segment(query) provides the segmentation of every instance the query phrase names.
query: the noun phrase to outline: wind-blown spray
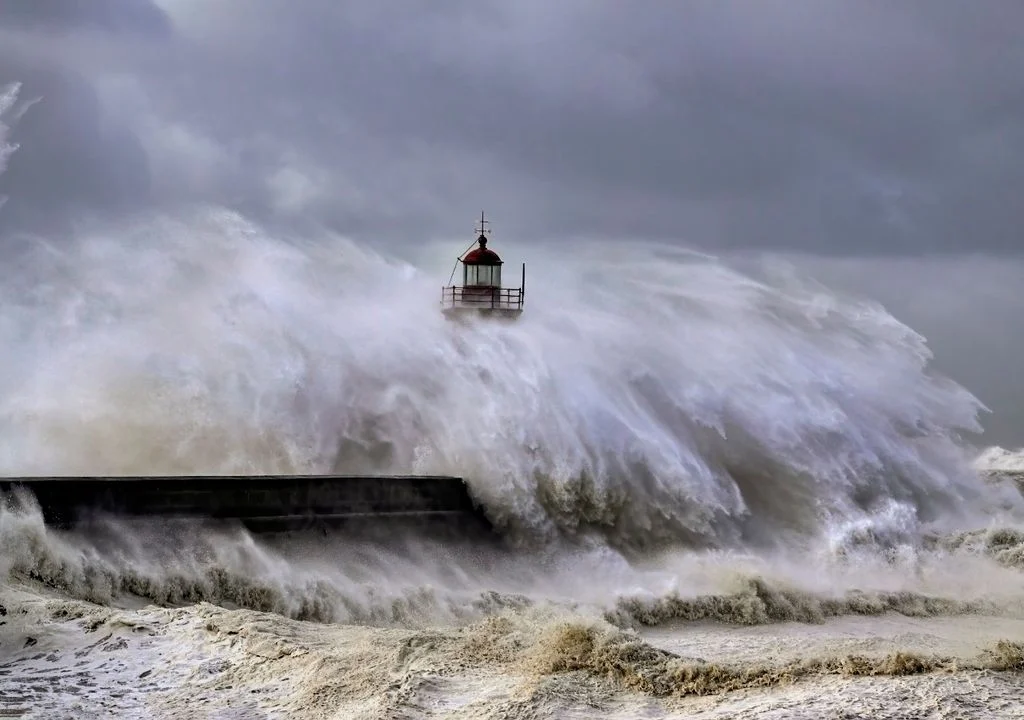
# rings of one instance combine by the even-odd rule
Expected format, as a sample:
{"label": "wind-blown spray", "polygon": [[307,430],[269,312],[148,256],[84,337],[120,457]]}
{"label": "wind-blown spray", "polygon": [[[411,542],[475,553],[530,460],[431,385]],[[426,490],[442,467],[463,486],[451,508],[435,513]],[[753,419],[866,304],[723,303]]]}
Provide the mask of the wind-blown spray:
{"label": "wind-blown spray", "polygon": [[29,238],[0,270],[0,337],[5,371],[0,402],[0,472],[15,474],[371,472],[434,472],[464,475],[494,521],[529,538],[594,531],[625,548],[670,541],[694,546],[779,542],[795,534],[814,537],[840,523],[877,515],[915,524],[981,490],[959,445],[958,432],[977,430],[978,401],[962,388],[929,373],[926,342],[875,304],[841,299],[817,288],[759,283],[712,259],[641,243],[529,248],[532,292],[525,316],[513,324],[447,323],[435,305],[441,279],[340,237],[274,237],[231,211],[207,208],[106,226],[55,243]]}

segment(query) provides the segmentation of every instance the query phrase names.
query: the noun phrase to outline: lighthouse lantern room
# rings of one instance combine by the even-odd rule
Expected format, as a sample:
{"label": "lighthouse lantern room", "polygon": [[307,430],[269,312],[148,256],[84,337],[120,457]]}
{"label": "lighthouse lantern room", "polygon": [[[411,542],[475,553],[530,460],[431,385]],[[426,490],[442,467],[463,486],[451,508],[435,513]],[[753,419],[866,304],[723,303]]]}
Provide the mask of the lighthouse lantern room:
{"label": "lighthouse lantern room", "polygon": [[488,247],[488,224],[482,211],[475,246],[459,258],[452,274],[453,279],[459,262],[463,267],[461,286],[450,284],[442,289],[442,311],[449,317],[462,315],[468,312],[492,316],[514,318],[522,314],[525,284],[525,262],[522,267],[522,285],[517,288],[503,288],[501,277],[503,262],[498,254]]}

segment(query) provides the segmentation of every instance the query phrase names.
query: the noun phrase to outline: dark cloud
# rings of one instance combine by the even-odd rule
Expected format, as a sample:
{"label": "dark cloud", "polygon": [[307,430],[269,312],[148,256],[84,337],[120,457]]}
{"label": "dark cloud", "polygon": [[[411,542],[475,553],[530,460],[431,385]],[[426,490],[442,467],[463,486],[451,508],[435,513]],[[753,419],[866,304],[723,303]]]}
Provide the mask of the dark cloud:
{"label": "dark cloud", "polygon": [[157,6],[146,0],[4,0],[0,5],[0,27],[50,31],[93,29],[117,32],[139,32],[154,36],[166,35],[170,28],[166,14]]}
{"label": "dark cloud", "polygon": [[313,218],[373,238],[463,231],[469,215],[485,205],[508,232],[536,237],[579,235],[679,237],[710,248],[784,248],[824,254],[909,254],[971,250],[1018,252],[1024,170],[1015,160],[1024,147],[1022,124],[1024,48],[1014,33],[1024,18],[1024,5],[1002,0],[968,7],[948,0],[901,3],[820,1],[680,3],[634,6],[608,0],[508,3],[449,0],[418,6],[394,0],[357,2],[264,0],[25,2],[2,4],[0,65],[5,78],[20,75],[26,94],[45,96],[18,134],[26,148],[4,179],[11,212],[69,198],[66,209],[100,212],[141,201],[216,200],[283,223]]}
{"label": "dark cloud", "polygon": [[149,200],[149,177],[145,152],[129,122],[118,117],[117,108],[104,106],[96,91],[89,61],[103,56],[98,50],[123,42],[126,50],[134,47],[134,42],[167,39],[171,29],[166,15],[153,4],[131,0],[5,0],[0,3],[0,87],[21,84],[22,91],[16,115],[15,132],[18,151],[10,157],[7,172],[0,175],[0,195],[9,199],[0,215],[0,229],[12,227],[48,232],[64,231],[75,218],[105,211],[123,212]]}
{"label": "dark cloud", "polygon": [[18,78],[26,89],[38,94],[25,99],[36,102],[20,106],[24,113],[13,134],[19,148],[9,159],[8,171],[0,176],[0,194],[11,198],[0,215],[0,223],[42,231],[60,231],[79,214],[90,214],[98,210],[128,210],[135,204],[146,201],[149,179],[144,151],[132,131],[109,116],[86,79],[70,71],[5,61],[4,52],[0,48],[0,86]]}

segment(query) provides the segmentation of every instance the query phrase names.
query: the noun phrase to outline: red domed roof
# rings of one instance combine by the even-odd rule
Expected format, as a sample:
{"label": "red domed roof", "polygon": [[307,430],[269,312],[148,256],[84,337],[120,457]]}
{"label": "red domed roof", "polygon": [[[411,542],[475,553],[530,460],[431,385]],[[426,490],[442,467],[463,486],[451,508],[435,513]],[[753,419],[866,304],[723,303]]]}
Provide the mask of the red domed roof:
{"label": "red domed roof", "polygon": [[479,247],[472,250],[463,258],[463,262],[467,264],[486,265],[494,265],[503,264],[498,254],[486,247],[487,240],[485,236],[481,235],[478,239]]}

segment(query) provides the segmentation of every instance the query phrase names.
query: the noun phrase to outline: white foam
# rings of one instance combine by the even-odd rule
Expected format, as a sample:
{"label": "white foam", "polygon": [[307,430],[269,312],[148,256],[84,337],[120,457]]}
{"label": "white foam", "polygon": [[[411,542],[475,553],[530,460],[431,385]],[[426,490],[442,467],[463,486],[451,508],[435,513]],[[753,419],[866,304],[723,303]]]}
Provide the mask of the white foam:
{"label": "white foam", "polygon": [[1024,474],[1024,450],[1008,450],[1001,447],[995,446],[986,449],[975,458],[974,465],[978,470],[985,473],[1009,475]]}

